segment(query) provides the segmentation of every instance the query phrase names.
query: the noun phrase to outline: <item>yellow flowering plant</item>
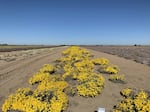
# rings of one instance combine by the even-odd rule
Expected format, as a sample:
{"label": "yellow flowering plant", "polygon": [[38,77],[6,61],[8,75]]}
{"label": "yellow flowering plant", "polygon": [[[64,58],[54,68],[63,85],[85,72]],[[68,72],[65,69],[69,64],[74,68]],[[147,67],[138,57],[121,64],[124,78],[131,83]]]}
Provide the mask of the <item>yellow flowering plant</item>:
{"label": "yellow flowering plant", "polygon": [[50,79],[50,74],[48,73],[38,72],[32,76],[29,80],[29,83],[33,85],[33,84],[43,82],[41,81],[46,81]]}
{"label": "yellow flowering plant", "polygon": [[125,83],[123,82],[125,82],[125,78],[124,75],[117,74],[113,74],[109,76],[109,80],[113,82]]}
{"label": "yellow flowering plant", "polygon": [[78,78],[77,78],[79,82],[79,85],[77,85],[77,89],[78,95],[88,97],[93,97],[98,95],[99,94],[100,94],[104,87],[104,83],[105,81],[103,77],[99,74],[95,74],[95,73],[92,74],[88,73],[90,74],[86,73],[82,73],[84,74],[80,74]]}
{"label": "yellow flowering plant", "polygon": [[114,108],[113,112],[121,111],[122,112],[149,112],[150,110],[150,97],[148,93],[146,91],[142,90],[138,91],[127,88],[125,90],[124,88],[121,92],[121,94],[124,98],[121,102],[114,106]]}
{"label": "yellow flowering plant", "polygon": [[117,66],[107,65],[109,66],[105,66],[103,70],[105,73],[113,74],[117,74],[119,71],[119,70]]}
{"label": "yellow flowering plant", "polygon": [[43,102],[33,97],[35,96],[31,95],[34,93],[28,88],[24,88],[22,89],[18,89],[16,93],[17,94],[10,95],[9,97],[5,102],[2,107],[2,111],[5,112],[11,111],[12,110],[16,110],[28,112],[43,111],[50,111],[50,107],[49,103],[45,102]]}
{"label": "yellow flowering plant", "polygon": [[109,60],[105,58],[95,58],[97,59],[93,59],[92,62],[96,65],[108,65],[109,64]]}
{"label": "yellow flowering plant", "polygon": [[126,97],[130,97],[132,95],[133,91],[131,88],[127,88],[123,89],[120,93],[122,96]]}
{"label": "yellow flowering plant", "polygon": [[53,68],[55,67],[49,64],[45,64],[43,67],[43,68],[40,69],[40,72],[45,73],[45,72],[49,73],[53,73],[55,69]]}

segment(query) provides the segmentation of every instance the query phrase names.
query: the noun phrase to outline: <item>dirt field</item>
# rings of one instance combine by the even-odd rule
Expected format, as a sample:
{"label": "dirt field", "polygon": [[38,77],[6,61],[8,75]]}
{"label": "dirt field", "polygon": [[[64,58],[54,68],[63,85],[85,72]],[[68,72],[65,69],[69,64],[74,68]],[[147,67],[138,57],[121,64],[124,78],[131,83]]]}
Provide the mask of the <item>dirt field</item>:
{"label": "dirt field", "polygon": [[124,57],[124,58],[133,60],[139,63],[145,64],[150,66],[150,46],[84,46],[87,48],[94,49],[92,50],[100,51],[102,52],[111,54],[116,55],[120,57]]}
{"label": "dirt field", "polygon": [[17,51],[23,50],[36,49],[47,48],[60,47],[58,46],[52,46],[38,45],[0,45],[0,52],[4,52]]}
{"label": "dirt field", "polygon": [[[101,94],[98,96],[94,98],[85,98],[77,96],[73,97],[69,97],[69,106],[67,112],[92,112],[97,111],[98,107],[102,107],[106,109],[106,112],[108,112],[112,109],[115,104],[119,102],[122,98],[120,94],[119,93],[123,88],[127,87],[150,90],[149,81],[150,83],[150,66],[144,65],[145,64],[136,63],[135,61],[129,60],[113,55],[105,53],[100,52],[95,50],[89,49],[89,50],[94,56],[95,57],[104,57],[109,59],[111,63],[119,66],[120,70],[120,74],[124,74],[126,78],[126,84],[122,84],[110,82],[108,79],[108,75],[104,74],[103,75],[105,78],[105,87]],[[15,92],[17,88],[30,86],[28,83],[28,79],[37,71],[41,68],[43,64],[50,63],[54,63],[52,62],[60,57],[61,57],[61,52],[68,46],[64,47],[48,49],[46,51],[27,56],[23,58],[19,57],[15,60],[9,61],[1,60],[0,67],[0,107],[4,101],[8,96],[9,95]],[[18,54],[21,52],[19,51],[13,54]]]}

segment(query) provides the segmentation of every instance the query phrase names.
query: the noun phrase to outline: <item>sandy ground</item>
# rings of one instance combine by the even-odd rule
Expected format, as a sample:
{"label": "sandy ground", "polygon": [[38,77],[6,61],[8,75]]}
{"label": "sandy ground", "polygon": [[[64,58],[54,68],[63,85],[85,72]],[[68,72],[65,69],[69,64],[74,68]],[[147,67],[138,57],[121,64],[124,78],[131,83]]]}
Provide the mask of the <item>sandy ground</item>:
{"label": "sandy ground", "polygon": [[[134,88],[150,90],[149,81],[150,83],[150,67],[146,65],[134,62],[135,61],[125,59],[123,58],[108,54],[92,50],[88,50],[95,56],[93,57],[104,57],[109,59],[111,63],[119,66],[120,70],[120,74],[124,74],[126,78],[126,84],[114,83],[109,81],[108,79],[109,75],[103,74],[105,78],[105,87],[101,94],[98,96],[94,98],[85,98],[77,96],[73,97],[69,97],[69,106],[67,112],[92,112],[96,111],[99,107],[102,107],[106,109],[106,112],[108,112],[112,109],[115,104],[119,102],[122,98],[119,92],[124,88],[127,87]],[[57,48],[55,49],[54,49],[49,52],[38,55],[38,54],[32,57],[12,62],[10,64],[8,63],[0,69],[0,104],[1,106],[4,101],[4,99],[6,99],[8,95],[15,92],[16,89],[20,87],[25,87],[29,86],[28,81],[29,77],[30,77],[37,71],[41,68],[43,64],[47,63],[51,63],[55,60],[59,58],[61,55],[61,51],[65,49],[66,48]]]}

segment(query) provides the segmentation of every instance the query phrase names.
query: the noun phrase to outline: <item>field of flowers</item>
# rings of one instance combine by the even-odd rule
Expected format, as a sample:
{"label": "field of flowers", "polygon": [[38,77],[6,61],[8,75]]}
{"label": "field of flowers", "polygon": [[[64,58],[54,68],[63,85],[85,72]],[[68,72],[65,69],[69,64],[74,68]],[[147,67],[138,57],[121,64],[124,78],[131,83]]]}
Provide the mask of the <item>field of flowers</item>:
{"label": "field of flowers", "polygon": [[[125,83],[125,76],[119,73],[119,67],[110,63],[108,59],[104,58],[93,58],[93,57],[88,50],[81,48],[77,46],[72,46],[62,52],[62,56],[60,59],[56,60],[54,65],[46,64],[37,72],[29,79],[29,84],[33,85],[33,88],[20,88],[13,94],[8,97],[5,101],[2,107],[2,112],[14,111],[19,112],[17,111],[34,112],[61,112],[66,110],[69,105],[69,101],[68,96],[74,97],[76,95],[87,98],[88,97],[94,97],[102,93],[105,86],[105,80],[103,75],[108,74],[109,80],[115,83]],[[125,98],[122,102],[116,105],[113,110],[115,112],[125,112],[130,109],[138,111],[142,109],[149,108],[148,106],[149,102],[149,97],[148,93],[140,90],[137,94],[130,89],[125,89],[121,91],[121,95]],[[147,105],[143,108],[144,105]]]}

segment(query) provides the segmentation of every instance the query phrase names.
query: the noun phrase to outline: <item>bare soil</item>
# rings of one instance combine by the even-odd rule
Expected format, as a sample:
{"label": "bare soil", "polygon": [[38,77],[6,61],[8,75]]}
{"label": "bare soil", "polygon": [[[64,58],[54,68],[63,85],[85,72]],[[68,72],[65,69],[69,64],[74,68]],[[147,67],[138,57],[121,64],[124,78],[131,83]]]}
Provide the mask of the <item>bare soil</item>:
{"label": "bare soil", "polygon": [[36,49],[47,48],[60,47],[58,46],[54,45],[56,46],[52,46],[38,45],[7,45],[3,44],[5,45],[0,45],[0,52],[5,52],[18,51],[23,50]]}
{"label": "bare soil", "polygon": [[[67,110],[67,112],[92,112],[96,111],[99,107],[102,107],[106,109],[106,112],[108,112],[112,109],[115,104],[119,102],[122,98],[120,94],[120,92],[123,88],[127,87],[140,89],[142,88],[146,90],[150,90],[149,81],[150,83],[150,66],[144,65],[131,60],[128,60],[124,58],[109,54],[89,49],[89,50],[94,56],[95,57],[104,57],[109,59],[111,63],[119,66],[120,70],[120,74],[124,74],[126,78],[126,83],[124,84],[110,82],[108,79],[108,75],[104,74],[102,74],[105,78],[105,85],[104,89],[100,95],[96,97],[92,98],[86,98],[78,96],[73,97],[69,97],[69,106]],[[50,63],[52,63],[61,56],[61,52],[67,47],[58,47],[60,48],[55,48],[51,50],[48,50],[40,54],[31,55],[31,56],[22,59],[22,58],[8,62],[3,61],[6,63],[2,65],[4,66],[0,66],[0,106],[2,106],[2,104],[7,97],[11,94],[15,92],[17,88],[26,87],[31,87],[28,83],[28,79],[37,71],[41,68],[43,64]]]}
{"label": "bare soil", "polygon": [[124,58],[133,60],[139,63],[145,64],[150,66],[150,46],[84,46],[84,47],[98,51],[101,51],[102,52],[111,54],[116,55],[120,57],[124,57]]}

